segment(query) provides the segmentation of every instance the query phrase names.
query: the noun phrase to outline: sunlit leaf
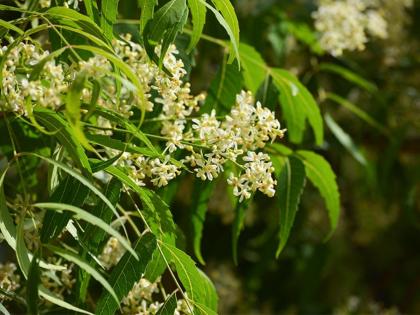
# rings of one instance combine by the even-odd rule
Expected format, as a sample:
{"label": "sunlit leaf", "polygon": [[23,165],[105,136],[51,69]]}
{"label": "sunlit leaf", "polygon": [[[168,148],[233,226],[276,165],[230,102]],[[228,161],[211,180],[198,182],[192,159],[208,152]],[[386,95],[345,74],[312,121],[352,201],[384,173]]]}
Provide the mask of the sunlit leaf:
{"label": "sunlit leaf", "polygon": [[21,35],[24,33],[21,29],[11,23],[8,22],[4,20],[0,19],[0,27],[3,27],[7,29],[12,30],[16,32]]}
{"label": "sunlit leaf", "polygon": [[177,306],[177,303],[176,292],[174,292],[167,298],[162,306],[161,306],[156,314],[157,315],[173,315]]}
{"label": "sunlit leaf", "polygon": [[214,0],[212,1],[216,7],[216,9],[212,6],[207,3],[203,0],[198,0],[203,4],[212,11],[220,25],[225,29],[228,34],[230,39],[231,47],[230,53],[229,62],[233,62],[235,58],[238,60],[238,65],[240,68],[239,44],[239,24],[233,7],[229,0]]}
{"label": "sunlit leaf", "polygon": [[52,111],[44,109],[36,109],[34,112],[36,119],[51,132],[64,147],[72,157],[73,161],[89,173],[91,172],[89,162],[84,150],[80,143],[78,141],[72,130],[65,120],[61,118],[58,114]]}
{"label": "sunlit leaf", "polygon": [[157,0],[138,0],[138,4],[140,8],[141,12],[140,21],[140,34],[143,34],[147,22],[153,18],[154,10],[154,9],[157,4]]}
{"label": "sunlit leaf", "polygon": [[[150,58],[162,67],[163,56],[164,57],[169,46],[175,39],[177,34],[181,31],[186,22],[188,14],[188,8],[186,4],[186,0],[171,0],[164,5],[155,12],[152,19],[147,22],[144,33],[144,42],[146,50]],[[162,43],[159,57],[157,57],[154,48],[161,43]]]}
{"label": "sunlit leaf", "polygon": [[166,259],[174,264],[179,278],[187,292],[189,299],[195,302],[200,303],[208,307],[212,310],[217,310],[217,295],[214,286],[210,281],[196,266],[193,260],[185,253],[174,246],[163,242],[159,242],[162,248],[162,251]]}
{"label": "sunlit leaf", "polygon": [[97,23],[100,23],[99,12],[97,2],[94,0],[83,0],[85,5],[86,11],[88,15],[92,20],[93,21]]}
{"label": "sunlit leaf", "polygon": [[301,151],[297,151],[298,157],[301,158],[305,166],[305,171],[308,178],[319,191],[323,198],[324,198],[330,221],[331,229],[328,237],[330,237],[337,227],[340,213],[340,197],[336,180],[336,176],[328,162],[321,156],[313,152],[300,150]]}
{"label": "sunlit leaf", "polygon": [[199,40],[203,31],[206,19],[206,7],[203,3],[198,0],[188,0],[188,3],[190,10],[192,18],[192,23],[193,27],[190,41],[189,45],[187,49],[189,51],[191,51],[193,47],[195,47]]}
{"label": "sunlit leaf", "polygon": [[278,69],[272,69],[271,73],[274,83],[280,91],[280,101],[288,126],[288,133],[292,142],[299,143],[302,141],[304,129],[305,129],[305,121],[307,118],[313,130],[315,137],[315,141],[317,145],[322,145],[324,136],[323,122],[318,105],[308,90],[299,81],[296,77],[286,70]]}
{"label": "sunlit leaf", "polygon": [[100,24],[105,36],[109,39],[113,39],[113,26],[116,20],[118,12],[118,6],[119,0],[108,0],[101,2],[101,9]]}
{"label": "sunlit leaf", "polygon": [[251,46],[240,42],[239,51],[241,62],[245,86],[254,94],[255,94],[260,86],[266,78],[267,76],[268,69],[263,59],[259,53]]}

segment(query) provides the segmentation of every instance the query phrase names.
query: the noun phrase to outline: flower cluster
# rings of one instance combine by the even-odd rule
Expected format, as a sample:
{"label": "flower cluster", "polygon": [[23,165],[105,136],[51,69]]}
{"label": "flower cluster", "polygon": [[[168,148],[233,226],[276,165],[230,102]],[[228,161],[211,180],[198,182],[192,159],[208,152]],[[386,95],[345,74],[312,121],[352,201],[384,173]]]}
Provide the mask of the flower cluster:
{"label": "flower cluster", "polygon": [[[155,296],[162,292],[159,289],[160,279],[153,283],[142,277],[138,282],[136,282],[131,290],[126,297],[123,298],[121,308],[123,314],[130,315],[134,314],[137,315],[153,315],[157,313],[163,304],[163,303]],[[174,313],[176,315],[187,315],[192,314],[191,311],[192,306],[187,304],[186,299],[178,299],[176,309]]]}
{"label": "flower cluster", "polygon": [[270,197],[274,197],[275,191],[274,187],[277,182],[273,179],[272,174],[274,171],[270,158],[267,154],[260,152],[258,154],[252,151],[248,151],[248,154],[242,158],[246,162],[244,165],[245,171],[238,176],[234,176],[232,172],[228,179],[228,183],[233,186],[233,194],[240,197],[239,201],[251,198],[251,193],[258,190]]}
{"label": "flower cluster", "polygon": [[[255,150],[263,148],[267,142],[274,141],[277,137],[282,138],[285,131],[280,128],[280,124],[273,113],[258,102],[254,105],[254,100],[250,92],[241,92],[236,99],[236,103],[232,108],[230,113],[221,121],[217,120],[213,110],[210,115],[205,114],[199,119],[193,119],[193,137],[198,138],[203,145],[212,149],[207,153],[197,152],[191,147],[191,153],[184,161],[190,164],[194,169],[196,176],[204,180],[211,180],[224,170],[223,165],[229,161],[243,169],[243,173],[236,176],[230,173],[228,183],[234,186],[234,193],[241,200],[251,198],[251,193],[258,190],[269,196],[273,196],[276,182],[272,177],[273,168],[269,156],[261,152],[257,154]],[[239,163],[239,156],[242,156],[243,164]]]}
{"label": "flower cluster", "polygon": [[[61,265],[62,268],[59,270],[48,270],[42,271],[41,276],[41,282],[43,286],[52,292],[60,298],[64,298],[64,294],[70,294],[73,287],[76,281],[74,274],[74,265],[71,263]],[[50,256],[52,257],[48,257],[48,262],[55,265],[60,266],[61,260],[55,256]]]}
{"label": "flower cluster", "polygon": [[[20,42],[8,52],[2,71],[2,81],[1,83],[4,100],[0,105],[0,109],[16,112],[20,114],[27,114],[32,102],[44,107],[48,107],[57,110],[62,104],[62,94],[66,92],[69,86],[65,78],[63,67],[61,64],[57,66],[54,59],[48,60],[43,67],[38,76],[32,78],[30,74],[34,67],[42,60],[49,55],[49,51],[43,51],[38,47],[32,44]],[[3,47],[0,51],[0,56],[7,52],[7,47]]]}
{"label": "flower cluster", "polygon": [[[183,149],[186,155],[181,161],[185,166],[189,166],[198,178],[211,181],[219,176],[224,170],[224,164],[230,163],[242,170],[236,175],[231,174],[228,183],[234,186],[234,194],[242,200],[250,198],[253,192],[258,190],[270,197],[274,195],[274,187],[276,183],[272,176],[274,170],[268,155],[255,151],[263,148],[267,142],[283,137],[285,130],[280,128],[280,124],[273,113],[258,102],[254,106],[254,99],[250,92],[242,92],[236,97],[236,102],[229,114],[222,119],[218,119],[215,110],[192,119],[192,124],[185,132],[179,131],[179,143],[174,143],[173,138],[169,137],[167,147],[172,152],[179,149]],[[166,185],[180,173],[179,167],[173,164],[169,155],[165,159],[153,158],[148,158],[140,154],[124,153],[120,160],[121,164],[127,166],[131,177],[140,185],[145,185],[144,178],[150,178],[153,185],[160,187]],[[164,121],[161,133],[165,133],[169,125],[182,120],[182,124],[186,123],[188,115],[184,115],[184,118]]]}
{"label": "flower cluster", "polygon": [[102,252],[98,257],[98,258],[101,263],[106,269],[110,269],[111,267],[115,266],[124,254],[126,250],[121,244],[115,237],[111,237],[107,242]]}
{"label": "flower cluster", "polygon": [[365,0],[322,0],[317,10],[313,14],[315,21],[315,28],[320,34],[320,43],[321,47],[335,56],[341,56],[344,50],[363,50],[368,40],[368,33],[372,36],[384,39],[388,36],[387,23],[383,16],[382,12],[378,10],[375,1]]}
{"label": "flower cluster", "polygon": [[[19,280],[20,282],[20,277],[16,272],[17,268],[16,264],[9,262],[4,264],[0,263],[0,288],[5,291],[10,292],[14,292],[20,287]],[[2,294],[0,294],[0,302],[7,298]]]}
{"label": "flower cluster", "polygon": [[[40,47],[27,43],[20,43],[10,49],[3,48],[5,62],[2,71],[2,91],[5,102],[0,104],[0,108],[20,114],[27,115],[33,106],[42,106],[58,111],[63,104],[65,96],[73,82],[79,76],[85,76],[93,84],[87,84],[82,91],[82,101],[89,104],[93,98],[95,82],[100,84],[101,89],[95,100],[97,106],[117,112],[124,117],[129,118],[133,115],[135,108],[158,112],[158,116],[152,119],[160,124],[160,138],[166,140],[166,147],[162,155],[153,157],[124,152],[117,163],[126,168],[130,177],[139,185],[146,185],[146,180],[158,187],[164,186],[181,173],[181,167],[189,167],[201,180],[212,180],[224,172],[226,162],[233,165],[235,174],[231,174],[228,182],[234,186],[234,192],[241,200],[249,198],[257,190],[269,196],[273,196],[275,181],[272,176],[273,168],[268,156],[255,152],[265,147],[266,143],[282,137],[284,133],[274,113],[255,101],[250,92],[241,92],[236,98],[236,102],[226,117],[218,117],[215,110],[198,116],[193,114],[199,110],[200,104],[205,98],[204,94],[192,95],[189,82],[185,82],[186,71],[183,61],[175,56],[179,53],[175,46],[171,45],[164,57],[161,68],[149,60],[145,50],[142,46],[132,41],[129,34],[113,41],[114,53],[125,63],[140,81],[142,93],[136,89],[124,74],[113,76],[113,67],[109,60],[98,54],[86,60],[80,60],[73,66],[57,64],[47,51],[42,51]],[[97,126],[104,134],[111,135],[115,124],[100,115],[96,121]],[[173,153],[180,149],[184,158],[179,162],[174,161]],[[33,70],[42,60],[43,67],[34,75]],[[115,150],[107,149],[108,153],[114,155]],[[155,53],[160,54],[159,45]]]}

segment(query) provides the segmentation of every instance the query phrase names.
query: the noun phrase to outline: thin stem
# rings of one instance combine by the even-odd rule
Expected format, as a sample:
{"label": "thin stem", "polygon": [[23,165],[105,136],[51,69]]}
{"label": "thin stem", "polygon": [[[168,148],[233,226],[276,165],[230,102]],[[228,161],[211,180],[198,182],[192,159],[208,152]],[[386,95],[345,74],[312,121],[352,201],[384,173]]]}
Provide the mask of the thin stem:
{"label": "thin stem", "polygon": [[[225,48],[229,48],[229,45],[224,41],[220,39],[212,37],[212,36],[204,34],[201,34],[200,37],[205,40],[213,43],[223,47]],[[189,28],[184,28],[183,31],[183,33],[190,35],[192,34],[192,30],[188,29]]]}
{"label": "thin stem", "polygon": [[129,223],[138,237],[142,236],[141,235],[141,233],[130,216],[131,216],[131,212],[125,211],[125,210],[121,205],[117,204],[117,208],[123,213],[123,218],[126,218]]}

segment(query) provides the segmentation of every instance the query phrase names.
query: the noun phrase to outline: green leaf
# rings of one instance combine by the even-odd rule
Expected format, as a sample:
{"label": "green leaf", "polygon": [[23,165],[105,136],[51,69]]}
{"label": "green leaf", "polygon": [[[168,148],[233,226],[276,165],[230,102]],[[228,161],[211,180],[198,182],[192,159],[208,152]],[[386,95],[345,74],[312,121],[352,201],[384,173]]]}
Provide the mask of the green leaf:
{"label": "green leaf", "polygon": [[165,260],[162,255],[160,250],[156,249],[152,256],[152,258],[146,268],[144,277],[151,282],[155,282],[165,271],[167,267],[166,261]]}
{"label": "green leaf", "polygon": [[320,70],[337,74],[348,81],[354,83],[372,93],[376,91],[377,91],[377,86],[374,84],[368,81],[359,75],[348,69],[344,67],[335,64],[329,63],[322,63],[318,66]]}
{"label": "green leaf", "polygon": [[286,122],[287,130],[287,134],[291,142],[298,143],[302,142],[305,129],[305,124],[306,114],[302,105],[295,100],[295,96],[294,94],[297,88],[295,86],[291,86],[286,82],[280,79],[280,77],[276,79],[276,75],[274,71],[273,78],[273,82],[276,87],[279,91],[279,101],[282,108],[282,113]]}
{"label": "green leaf", "polygon": [[131,145],[120,140],[112,138],[106,135],[86,134],[87,139],[92,143],[123,152],[138,153],[150,157],[159,157],[160,155],[154,153],[149,149]]}
{"label": "green leaf", "polygon": [[147,136],[137,127],[124,117],[121,116],[116,113],[113,112],[105,109],[96,109],[96,112],[101,116],[111,121],[116,123],[121,126],[133,135],[147,146],[151,151],[157,155],[159,154],[159,153],[155,147],[151,142]]}
{"label": "green leaf", "polygon": [[74,28],[78,28],[104,41],[107,41],[107,39],[104,35],[103,31],[87,16],[69,8],[61,6],[55,6],[50,8],[45,12],[51,20],[63,25],[66,25]]}
{"label": "green leaf", "polygon": [[255,96],[255,94],[260,86],[266,78],[268,71],[268,69],[263,59],[260,54],[256,51],[254,47],[240,42],[239,48],[240,60],[241,58],[242,71],[244,79],[245,87],[251,91]]}
{"label": "green leaf", "polygon": [[197,44],[201,36],[205,24],[206,16],[206,6],[198,0],[188,0],[188,4],[191,12],[193,29],[192,30],[190,42],[187,51],[191,51]]}
{"label": "green leaf", "polygon": [[27,288],[26,297],[27,295],[27,303],[29,314],[38,314],[38,301],[39,299],[38,286],[40,282],[40,273],[37,256],[34,256],[30,264],[26,288]]}
{"label": "green leaf", "polygon": [[186,290],[190,299],[195,302],[200,303],[214,311],[217,311],[217,296],[215,288],[208,278],[197,268],[193,260],[185,253],[174,246],[163,242],[158,242],[163,246],[161,246],[163,254],[168,261],[172,262],[175,266],[178,277]]}
{"label": "green leaf", "polygon": [[[162,62],[170,43],[174,41],[176,36],[182,29],[186,22],[188,14],[188,8],[186,4],[186,0],[171,0],[164,5],[154,14],[153,19],[149,20],[143,33],[144,37],[144,42],[146,50],[150,58],[161,66],[162,66]],[[159,58],[157,58],[154,49],[161,42],[162,46]]]}
{"label": "green leaf", "polygon": [[7,309],[6,309],[2,303],[0,303],[0,312],[5,315],[10,315],[10,314]]}
{"label": "green leaf", "polygon": [[119,306],[120,302],[128,293],[132,288],[135,282],[139,281],[148,263],[149,262],[156,247],[156,239],[153,234],[147,233],[140,238],[136,243],[134,247],[135,250],[141,258],[140,261],[136,261],[132,256],[126,253],[112,271],[109,280],[109,282],[114,290],[118,298],[118,304],[113,300],[108,292],[104,292],[101,296],[96,307],[96,314],[110,315],[115,313]]}
{"label": "green leaf", "polygon": [[216,315],[218,314],[215,310],[211,309],[208,307],[200,303],[195,302],[194,305],[194,314],[199,315]]}
{"label": "green leaf", "polygon": [[24,32],[19,28],[14,25],[13,24],[1,19],[0,20],[0,27],[3,27],[7,29],[12,30],[16,32],[20,35],[22,35]]}
{"label": "green leaf", "polygon": [[240,67],[240,57],[238,48],[239,46],[239,25],[238,20],[233,7],[229,0],[212,0],[213,4],[215,5],[216,9],[207,3],[203,0],[198,0],[203,4],[209,9],[213,12],[217,20],[226,31],[228,34],[230,39],[231,45],[229,61],[227,62],[232,62],[236,58],[238,61],[238,67]]}
{"label": "green leaf", "polygon": [[193,195],[192,196],[191,211],[192,215],[191,220],[192,220],[193,240],[193,246],[195,255],[200,263],[204,265],[205,263],[201,253],[201,243],[203,228],[205,217],[208,207],[208,203],[214,189],[215,185],[214,181],[207,182],[207,181],[196,180],[195,182]]}
{"label": "green leaf", "polygon": [[346,99],[341,97],[341,96],[331,93],[327,93],[326,98],[337,103],[338,104],[344,107],[373,127],[377,129],[381,132],[387,135],[389,133],[388,132],[385,128],[385,127],[375,120],[368,114],[364,111]]}
{"label": "green leaf", "polygon": [[22,155],[30,155],[35,156],[53,165],[54,165],[66,173],[75,178],[85,186],[87,187],[103,201],[114,213],[117,217],[119,217],[119,213],[118,212],[112,203],[101,193],[99,189],[94,186],[90,181],[67,166],[66,165],[54,160],[40,155],[35,153],[22,153]]}
{"label": "green leaf", "polygon": [[234,264],[237,265],[238,263],[238,259],[237,250],[239,237],[244,225],[245,215],[248,206],[248,202],[246,201],[240,202],[238,201],[235,208],[235,217],[234,222],[232,226],[232,253]]}
{"label": "green leaf", "polygon": [[[98,254],[101,249],[100,245],[104,241],[106,234],[103,230],[94,225],[89,225],[84,228],[83,234],[81,238],[83,242],[87,245],[90,251],[95,254]],[[122,185],[120,181],[114,178],[112,178],[107,184],[104,193],[113,205],[117,204],[120,198],[121,188],[122,190]],[[105,223],[110,224],[113,217],[113,213],[102,200],[91,210],[91,214],[103,220]]]}
{"label": "green leaf", "polygon": [[85,86],[86,78],[86,74],[82,72],[78,74],[72,83],[67,94],[66,99],[66,114],[69,121],[74,134],[79,143],[81,143],[87,150],[94,151],[93,147],[89,144],[83,132],[83,129],[81,123],[81,113],[80,109],[82,92]]}
{"label": "green leaf", "polygon": [[325,121],[331,131],[337,139],[350,153],[358,162],[365,166],[367,165],[367,163],[366,159],[362,153],[359,149],[354,143],[352,139],[349,134],[344,131],[335,121],[332,117],[332,116],[327,113],[324,115]]}
{"label": "green leaf", "polygon": [[3,237],[11,248],[16,249],[16,227],[11,216],[7,207],[5,194],[4,193],[4,181],[8,167],[0,174],[0,230]]}
{"label": "green leaf", "polygon": [[213,311],[217,311],[218,307],[218,297],[217,292],[214,285],[211,280],[201,269],[197,268],[198,271],[201,277],[201,285],[200,289],[204,292],[203,294],[205,298],[203,300],[199,300],[195,301],[195,305],[204,306],[207,308],[211,309]]}
{"label": "green leaf", "polygon": [[177,306],[177,303],[176,292],[174,292],[167,298],[162,306],[161,306],[156,314],[157,315],[173,315]]}
{"label": "green leaf", "polygon": [[329,163],[321,156],[313,152],[300,150],[301,151],[297,151],[298,157],[304,161],[306,175],[309,179],[320,192],[325,201],[331,225],[331,229],[328,238],[330,237],[335,230],[338,223],[340,212],[340,198],[338,188],[336,181],[336,177]]}
{"label": "green leaf", "polygon": [[72,305],[72,304],[65,302],[62,298],[62,297],[57,296],[53,293],[44,287],[42,286],[40,287],[39,288],[39,295],[49,302],[59,306],[66,309],[77,312],[90,315],[94,314],[90,312],[79,308]]}
{"label": "green leaf", "polygon": [[56,113],[52,111],[44,109],[37,109],[33,112],[37,120],[50,131],[53,132],[54,136],[67,151],[70,155],[75,163],[87,173],[91,173],[90,165],[87,157],[83,148],[77,140],[77,137],[75,136],[73,131],[67,123]]}
{"label": "green leaf", "polygon": [[99,23],[100,21],[99,16],[99,12],[97,2],[92,0],[84,0],[84,4],[88,15],[91,19],[94,22]]}
{"label": "green leaf", "polygon": [[208,91],[205,103],[200,111],[203,112],[208,112],[214,109],[221,114],[229,112],[231,108],[235,103],[236,99],[236,95],[240,93],[242,86],[242,78],[241,74],[239,70],[235,65],[223,63],[217,74],[215,78],[211,83],[210,87]]}
{"label": "green leaf", "polygon": [[288,133],[292,142],[299,143],[302,141],[306,117],[313,130],[315,137],[315,141],[317,145],[321,145],[323,142],[324,132],[323,127],[323,123],[319,108],[313,97],[310,93],[299,81],[296,77],[287,71],[280,69],[272,69],[271,73],[275,86],[280,90],[280,101],[288,126]]}
{"label": "green leaf", "polygon": [[[50,202],[64,203],[73,205],[78,207],[82,207],[89,193],[89,189],[72,176],[66,176],[56,187],[50,198]],[[71,216],[71,213],[60,213],[53,211],[47,211],[44,217],[41,232],[41,242],[46,243],[50,240],[56,238],[67,224]]]}
{"label": "green leaf", "polygon": [[32,205],[35,207],[60,211],[70,211],[75,213],[75,219],[80,219],[97,226],[106,232],[110,235],[116,237],[122,245],[125,248],[137,259],[138,259],[137,255],[124,237],[119,234],[115,229],[101,219],[80,208],[67,204],[47,202],[42,203],[36,203]]}
{"label": "green leaf", "polygon": [[286,244],[293,224],[305,183],[305,169],[303,164],[300,160],[293,156],[286,158],[286,159],[278,181],[278,194],[280,213],[280,226],[279,237],[280,241],[276,253],[277,258]]}
{"label": "green leaf", "polygon": [[23,217],[19,218],[21,219],[17,227],[16,244],[16,255],[19,266],[22,273],[27,280],[29,272],[31,262],[28,255],[28,251],[25,244],[24,235],[24,219]]}
{"label": "green leaf", "polygon": [[82,91],[85,86],[86,78],[86,74],[82,72],[78,74],[72,83],[67,94],[66,99],[66,112],[67,116],[70,120],[73,125],[79,125],[80,123],[81,113],[80,108]]}
{"label": "green leaf", "polygon": [[89,159],[90,163],[91,161],[92,168],[92,172],[95,173],[104,170],[109,166],[113,165],[122,155],[123,154],[122,152],[119,154],[117,154],[113,157],[107,160]]}
{"label": "green leaf", "polygon": [[113,26],[116,21],[118,12],[118,4],[119,0],[107,0],[101,2],[101,11],[100,24],[105,36],[110,40],[113,38]]}
{"label": "green leaf", "polygon": [[151,20],[153,17],[154,12],[154,8],[157,4],[157,0],[138,0],[138,4],[141,10],[140,23],[140,34],[143,34],[145,27],[149,20]]}
{"label": "green leaf", "polygon": [[124,184],[137,193],[142,202],[143,206],[142,213],[151,231],[160,239],[162,239],[169,243],[174,244],[176,236],[176,226],[173,220],[172,214],[169,209],[168,205],[154,192],[145,188],[138,186],[134,181],[118,168],[113,166],[110,166],[105,170],[110,174],[117,178]]}
{"label": "green leaf", "polygon": [[268,144],[268,147],[281,154],[282,155],[287,156],[293,154],[293,150],[289,148],[282,144],[278,143],[271,143],[273,144]]}
{"label": "green leaf", "polygon": [[87,262],[77,256],[78,255],[67,250],[51,245],[47,245],[47,248],[54,252],[54,253],[75,264],[92,276],[95,279],[103,286],[117,303],[121,302],[120,301],[111,285],[109,283],[96,269]]}

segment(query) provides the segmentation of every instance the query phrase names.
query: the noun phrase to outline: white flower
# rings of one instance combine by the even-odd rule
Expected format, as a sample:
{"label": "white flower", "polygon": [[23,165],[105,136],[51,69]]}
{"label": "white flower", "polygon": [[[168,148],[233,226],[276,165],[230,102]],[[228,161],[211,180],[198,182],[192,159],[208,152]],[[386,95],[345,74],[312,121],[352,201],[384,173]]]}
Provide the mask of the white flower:
{"label": "white flower", "polygon": [[[20,279],[19,275],[16,272],[17,268],[15,264],[10,262],[4,264],[0,262],[0,288],[5,291],[14,292],[20,287],[20,282],[19,284]],[[0,301],[7,299],[2,293],[0,296]]]}
{"label": "white flower", "polygon": [[180,172],[177,167],[169,162],[170,157],[168,155],[163,162],[157,158],[153,159],[150,163],[151,167],[151,171],[152,177],[151,181],[154,185],[159,187],[167,185],[169,181],[175,178]]}
{"label": "white flower", "polygon": [[383,16],[376,11],[374,10],[369,10],[367,13],[367,29],[372,36],[375,36],[383,39],[388,37],[387,27],[387,23]]}
{"label": "white flower", "polygon": [[210,137],[216,133],[218,133],[216,129],[220,126],[220,122],[216,119],[216,111],[213,109],[210,114],[211,115],[205,114],[204,114],[199,118],[201,119],[194,119],[192,120],[194,124],[192,128],[198,131],[199,137],[202,141]]}
{"label": "white flower", "polygon": [[378,4],[374,2],[366,0],[338,0],[334,1],[322,1],[317,11],[312,14],[315,21],[315,27],[320,35],[320,46],[335,56],[339,56],[346,50],[363,50],[368,40],[367,31],[373,36],[384,38],[388,37],[387,28],[387,23],[379,11],[375,8]]}
{"label": "white flower", "polygon": [[51,3],[51,0],[40,0],[39,3],[40,7],[42,8],[46,8],[50,7]]}
{"label": "white flower", "polygon": [[115,237],[111,237],[106,244],[102,252],[98,257],[103,266],[107,269],[109,269],[117,264],[126,251],[126,250],[119,241]]}
{"label": "white flower", "polygon": [[204,180],[208,179],[208,180],[212,181],[213,179],[218,177],[219,172],[223,171],[223,167],[221,164],[221,159],[212,155],[209,155],[207,159],[198,159],[197,158],[196,163],[198,167],[193,170],[196,172],[196,176]]}

